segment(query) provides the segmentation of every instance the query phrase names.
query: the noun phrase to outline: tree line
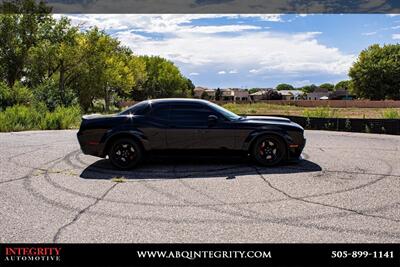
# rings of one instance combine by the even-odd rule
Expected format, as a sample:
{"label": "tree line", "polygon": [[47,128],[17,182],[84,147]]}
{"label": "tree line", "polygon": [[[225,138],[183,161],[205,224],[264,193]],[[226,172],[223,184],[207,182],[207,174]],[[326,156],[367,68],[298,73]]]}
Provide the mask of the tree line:
{"label": "tree line", "polygon": [[30,104],[34,102],[44,103],[51,110],[58,106],[69,106],[78,103],[84,111],[93,110],[96,102],[100,99],[106,112],[119,101],[126,98],[140,100],[148,98],[171,97],[187,97],[192,96],[194,87],[193,83],[182,75],[179,69],[170,61],[157,56],[136,56],[131,49],[122,45],[119,41],[103,31],[95,27],[85,30],[72,26],[70,20],[64,17],[58,20],[54,19],[49,8],[41,2],[37,3],[33,0],[19,0],[7,2],[1,6],[2,13],[0,17],[0,105],[1,109],[17,104]]}
{"label": "tree line", "polygon": [[[375,100],[382,100],[387,99],[400,100],[400,44],[389,44],[381,46],[377,44],[374,44],[361,52],[358,58],[353,64],[348,73],[350,80],[345,80],[341,81],[336,84],[325,83],[318,86],[313,84],[297,88],[289,84],[284,83],[280,84],[275,88],[279,91],[284,90],[301,90],[306,93],[314,92],[318,88],[323,88],[332,91],[343,89],[347,90],[352,94],[359,98]],[[254,93],[257,89],[252,89]]]}

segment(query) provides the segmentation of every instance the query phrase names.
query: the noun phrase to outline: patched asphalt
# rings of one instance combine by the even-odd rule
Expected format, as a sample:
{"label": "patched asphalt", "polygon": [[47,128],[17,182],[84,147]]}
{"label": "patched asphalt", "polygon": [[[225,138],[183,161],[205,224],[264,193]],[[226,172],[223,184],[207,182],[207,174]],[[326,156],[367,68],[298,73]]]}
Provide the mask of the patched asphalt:
{"label": "patched asphalt", "polygon": [[112,168],[109,161],[81,154],[76,137],[76,131],[32,131],[32,132],[0,133],[0,242],[202,242],[400,242],[400,136],[314,131],[306,131],[307,144],[301,161],[271,168],[261,167],[241,159],[158,160],[147,162],[133,171],[119,171]]}

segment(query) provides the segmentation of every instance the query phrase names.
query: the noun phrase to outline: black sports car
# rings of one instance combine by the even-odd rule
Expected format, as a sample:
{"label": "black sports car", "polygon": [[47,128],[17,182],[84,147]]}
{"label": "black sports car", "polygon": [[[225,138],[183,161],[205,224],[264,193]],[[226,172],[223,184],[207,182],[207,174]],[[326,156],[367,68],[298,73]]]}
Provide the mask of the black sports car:
{"label": "black sports car", "polygon": [[140,102],[120,113],[115,115],[93,115],[83,116],[80,129],[77,135],[83,153],[100,157],[108,156],[114,166],[120,169],[130,169],[139,163],[148,152],[183,151],[213,151],[220,150],[245,152],[244,154],[252,156],[257,162],[265,166],[270,166],[278,164],[283,160],[296,158],[300,156],[305,145],[304,130],[301,126],[285,118],[258,116],[239,116],[213,103],[207,101],[194,99],[159,99]]}

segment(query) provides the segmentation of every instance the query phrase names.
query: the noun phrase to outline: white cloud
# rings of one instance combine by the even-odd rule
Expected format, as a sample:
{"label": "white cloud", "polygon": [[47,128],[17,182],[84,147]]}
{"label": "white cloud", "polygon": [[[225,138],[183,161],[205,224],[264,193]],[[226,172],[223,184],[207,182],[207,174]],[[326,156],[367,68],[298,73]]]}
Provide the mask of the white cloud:
{"label": "white cloud", "polygon": [[396,26],[391,27],[391,29],[400,29],[400,25]]}
{"label": "white cloud", "polygon": [[[228,19],[249,18],[253,18],[265,21],[271,21],[276,22],[281,21],[281,14],[275,14],[270,15],[266,14],[253,14],[247,15],[225,14],[162,14],[160,15],[154,14],[85,14],[83,15],[63,15],[69,18],[74,25],[81,25],[85,28],[96,26],[105,30],[123,30],[127,29],[153,33],[176,33],[177,31],[188,32],[201,32],[205,33],[228,32],[235,32],[239,31],[261,29],[261,27],[252,25],[230,25],[208,26],[199,26],[187,25],[195,20],[202,19],[227,18]],[[62,15],[55,14],[54,18],[60,18]]]}
{"label": "white cloud", "polygon": [[[129,46],[136,54],[157,55],[167,58],[175,62],[180,67],[184,66],[192,76],[197,76],[193,73],[203,73],[205,70],[220,74],[247,72],[251,74],[264,75],[273,73],[299,75],[310,72],[337,75],[345,75],[356,56],[343,53],[339,49],[322,44],[316,39],[323,32],[301,32],[294,34],[266,31],[264,27],[260,31],[260,26],[248,24],[211,25],[203,26],[195,25],[195,20],[202,19],[226,18],[228,22],[248,17],[260,20],[282,21],[282,14],[267,15],[197,14],[176,15],[178,14],[155,15],[121,14],[88,14],[86,15],[69,15],[75,25],[85,23],[85,27],[96,26],[109,31],[125,45]],[[230,70],[225,70],[229,66]]]}
{"label": "white cloud", "polygon": [[259,72],[273,71],[296,72],[300,73],[305,72],[314,71],[319,73],[342,74],[346,73],[354,59],[354,55],[348,55],[344,54],[336,48],[331,48],[319,43],[315,38],[320,32],[310,32],[294,34],[294,35],[281,33],[261,32],[244,32],[238,35],[233,36],[207,35],[192,33],[178,33],[165,39],[157,40],[145,40],[132,42],[128,36],[133,33],[129,32],[117,35],[121,41],[132,48],[134,52],[141,54],[159,55],[179,63],[201,67],[199,66],[211,65],[216,68],[228,65],[238,69],[255,69]]}
{"label": "white cloud", "polygon": [[393,34],[392,37],[392,39],[396,40],[400,40],[400,34]]}
{"label": "white cloud", "polygon": [[257,30],[262,29],[262,28],[258,26],[248,25],[223,25],[221,26],[201,26],[185,27],[181,27],[180,32],[185,32],[204,33],[208,34],[212,33],[233,32],[237,32],[249,30]]}
{"label": "white cloud", "polygon": [[196,72],[193,72],[188,75],[190,76],[197,76],[200,74]]}
{"label": "white cloud", "polygon": [[387,14],[387,16],[391,17],[395,17],[400,16],[400,14]]}
{"label": "white cloud", "polygon": [[248,71],[250,72],[248,73],[254,73],[252,74],[259,72],[257,69],[252,69]]}
{"label": "white cloud", "polygon": [[363,36],[370,36],[375,35],[378,33],[376,32],[365,32],[367,33],[362,33]]}

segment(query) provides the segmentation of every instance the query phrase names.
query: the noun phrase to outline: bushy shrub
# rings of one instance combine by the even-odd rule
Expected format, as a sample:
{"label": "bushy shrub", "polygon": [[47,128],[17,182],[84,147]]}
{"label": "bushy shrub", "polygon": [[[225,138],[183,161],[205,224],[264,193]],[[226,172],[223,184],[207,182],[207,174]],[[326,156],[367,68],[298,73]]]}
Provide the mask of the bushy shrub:
{"label": "bushy shrub", "polygon": [[0,81],[0,111],[13,104],[12,96],[11,93],[11,89],[4,83]]}
{"label": "bushy shrub", "polygon": [[14,103],[12,104],[15,105],[28,105],[33,102],[33,94],[31,90],[23,85],[21,83],[17,82],[12,89],[12,94]]}
{"label": "bushy shrub", "polygon": [[31,103],[33,99],[33,94],[30,89],[29,89],[18,82],[11,88],[6,85],[5,83],[1,82],[0,83],[0,109],[3,110],[10,106],[17,105],[27,105]]}
{"label": "bushy shrub", "polygon": [[81,111],[78,106],[66,107],[62,107],[58,106],[53,112],[47,112],[45,116],[44,120],[42,120],[41,129],[64,129],[77,128],[79,125],[81,117]]}
{"label": "bushy shrub", "polygon": [[37,129],[41,123],[41,116],[36,110],[26,106],[18,105],[14,105],[16,106],[9,107],[4,111],[0,113],[0,132],[17,131],[21,131],[26,130]]}
{"label": "bushy shrub", "polygon": [[392,108],[387,108],[389,109],[385,109],[382,113],[382,117],[386,119],[400,119],[400,113],[396,110]]}
{"label": "bushy shrub", "polygon": [[78,100],[76,94],[70,89],[66,87],[64,94],[64,104],[59,91],[58,83],[50,78],[35,88],[33,89],[34,97],[36,102],[44,102],[47,107],[50,111],[54,111],[57,106],[63,106],[61,105],[69,106],[77,104]]}
{"label": "bushy shrub", "polygon": [[0,112],[0,131],[3,132],[15,131],[34,130],[48,130],[67,129],[76,128],[79,126],[81,115],[81,111],[79,106],[65,107],[58,107],[52,112],[47,110],[44,103],[40,103],[30,106],[16,105],[12,107],[8,107],[4,112]]}

